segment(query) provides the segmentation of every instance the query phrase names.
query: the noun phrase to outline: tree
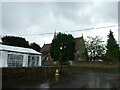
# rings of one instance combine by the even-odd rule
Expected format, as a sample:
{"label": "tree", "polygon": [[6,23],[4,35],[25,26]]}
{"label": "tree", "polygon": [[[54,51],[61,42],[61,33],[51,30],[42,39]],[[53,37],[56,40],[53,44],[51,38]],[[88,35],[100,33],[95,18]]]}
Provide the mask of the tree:
{"label": "tree", "polygon": [[75,41],[72,35],[70,34],[66,35],[68,34],[64,34],[60,33],[56,36],[57,37],[53,39],[52,42],[50,50],[50,54],[52,58],[56,61],[58,61],[62,64],[67,61],[69,60],[73,60],[74,58],[75,45]]}
{"label": "tree", "polygon": [[104,44],[101,44],[105,41],[102,41],[102,38],[98,36],[95,37],[95,38],[88,36],[87,35],[88,40],[85,41],[87,50],[88,52],[89,60],[91,61],[92,60],[96,61],[94,60],[98,60],[101,59],[104,53],[105,53],[105,49]]}
{"label": "tree", "polygon": [[105,56],[106,57],[106,61],[118,61],[119,55],[119,45],[118,45],[116,40],[115,39],[112,31],[110,30],[108,37],[107,44],[106,48],[107,48]]}
{"label": "tree", "polygon": [[12,36],[6,36],[2,37],[2,44],[6,45],[17,46],[21,47],[30,48],[29,43],[29,42],[24,39],[26,38]]}
{"label": "tree", "polygon": [[30,48],[34,49],[36,51],[40,52],[40,48],[41,49],[39,45],[34,42],[30,44]]}

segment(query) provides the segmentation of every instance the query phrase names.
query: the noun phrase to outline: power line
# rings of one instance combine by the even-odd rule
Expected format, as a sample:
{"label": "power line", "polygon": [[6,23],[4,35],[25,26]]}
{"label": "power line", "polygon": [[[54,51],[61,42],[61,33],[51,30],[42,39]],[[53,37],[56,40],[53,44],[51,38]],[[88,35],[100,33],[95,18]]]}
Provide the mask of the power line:
{"label": "power line", "polygon": [[112,26],[107,26],[94,28],[83,29],[79,30],[69,31],[64,31],[67,32],[73,32],[82,31],[86,31],[94,29],[98,29],[107,28],[113,27],[120,26],[120,25],[110,25]]}
{"label": "power line", "polygon": [[[61,31],[64,32],[74,32],[83,31],[87,31],[91,30],[96,29],[108,28],[113,27],[120,26],[120,25],[110,25],[112,26],[107,26],[94,28],[90,28],[77,30],[65,31]],[[53,33],[51,32],[52,33],[47,33],[35,34],[30,34],[18,35],[19,36],[25,36],[38,35],[43,35],[54,34],[54,31]]]}

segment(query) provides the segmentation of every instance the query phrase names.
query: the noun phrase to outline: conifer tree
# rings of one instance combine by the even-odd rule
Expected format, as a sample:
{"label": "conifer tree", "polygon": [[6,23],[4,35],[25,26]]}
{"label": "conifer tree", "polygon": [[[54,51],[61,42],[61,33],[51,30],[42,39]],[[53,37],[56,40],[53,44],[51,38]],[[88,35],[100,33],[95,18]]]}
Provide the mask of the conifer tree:
{"label": "conifer tree", "polygon": [[119,57],[119,45],[118,45],[116,40],[115,39],[112,31],[110,29],[110,32],[108,36],[107,44],[106,49],[107,47],[105,58],[106,56],[106,61],[118,61]]}

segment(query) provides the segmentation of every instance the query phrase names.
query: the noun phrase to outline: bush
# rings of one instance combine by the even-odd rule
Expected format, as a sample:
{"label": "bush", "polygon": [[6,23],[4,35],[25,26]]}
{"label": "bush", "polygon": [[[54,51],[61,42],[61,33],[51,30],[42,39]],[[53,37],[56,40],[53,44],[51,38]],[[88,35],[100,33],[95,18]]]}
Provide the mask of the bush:
{"label": "bush", "polygon": [[64,61],[62,65],[70,65],[69,61],[66,61],[65,63]]}

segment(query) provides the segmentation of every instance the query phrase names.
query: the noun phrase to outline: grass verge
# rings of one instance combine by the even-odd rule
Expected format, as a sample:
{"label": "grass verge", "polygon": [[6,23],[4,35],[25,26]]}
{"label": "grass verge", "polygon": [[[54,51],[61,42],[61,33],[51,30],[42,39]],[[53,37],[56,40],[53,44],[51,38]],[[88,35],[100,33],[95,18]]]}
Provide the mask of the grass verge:
{"label": "grass verge", "polygon": [[116,69],[120,68],[120,66],[116,65],[71,65],[71,67],[76,68],[91,68],[104,69]]}

